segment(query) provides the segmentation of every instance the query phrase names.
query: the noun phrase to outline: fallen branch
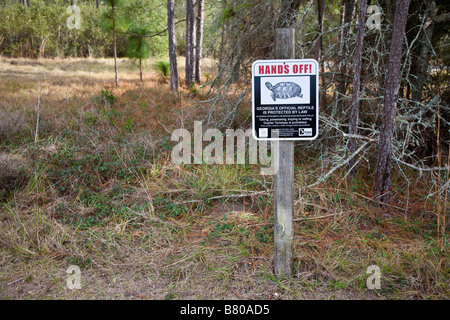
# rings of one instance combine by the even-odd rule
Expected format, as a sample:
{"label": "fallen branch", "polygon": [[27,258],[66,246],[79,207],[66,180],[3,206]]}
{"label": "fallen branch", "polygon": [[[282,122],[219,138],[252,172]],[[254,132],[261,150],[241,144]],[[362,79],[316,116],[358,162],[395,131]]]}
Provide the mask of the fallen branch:
{"label": "fallen branch", "polygon": [[[334,216],[339,215],[339,213],[336,213],[327,215],[319,216],[309,217],[293,219],[294,222],[302,221],[307,220],[314,220],[324,218],[328,218]],[[248,227],[254,227],[268,225],[273,225],[273,222],[266,222],[264,223],[260,223],[256,224],[248,225]]]}
{"label": "fallen branch", "polygon": [[6,284],[6,286],[9,286],[16,283],[21,281],[25,279],[25,277],[21,277],[21,278],[15,280],[11,282]]}
{"label": "fallen branch", "polygon": [[229,195],[217,196],[211,197],[205,200],[191,200],[175,203],[174,202],[175,205],[191,203],[195,203],[213,200],[217,199],[228,198],[237,198],[249,196],[259,195],[268,193],[268,191],[259,191],[255,192],[247,194],[239,194]]}
{"label": "fallen branch", "polygon": [[302,218],[293,219],[294,222],[299,221],[309,220],[313,220],[317,219],[326,218],[338,215],[338,213],[334,213],[334,214],[325,215],[321,216],[308,217]]}

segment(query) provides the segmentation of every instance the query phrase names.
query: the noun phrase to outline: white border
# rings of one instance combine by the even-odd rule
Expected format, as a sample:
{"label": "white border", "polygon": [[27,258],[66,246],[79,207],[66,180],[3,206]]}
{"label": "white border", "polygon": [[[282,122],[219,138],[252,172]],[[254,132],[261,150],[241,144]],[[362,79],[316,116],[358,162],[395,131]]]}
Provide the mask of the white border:
{"label": "white border", "polygon": [[[318,62],[314,59],[280,59],[278,60],[259,60],[255,61],[252,65],[252,135],[255,140],[268,141],[277,141],[298,140],[303,141],[314,140],[318,137],[319,131],[319,90],[318,86],[319,82],[319,69]],[[257,138],[255,132],[255,98],[254,96],[255,92],[254,87],[255,73],[255,69],[256,65],[260,64],[271,63],[284,63],[282,62],[295,63],[314,63],[316,72],[312,74],[301,74],[301,76],[310,75],[316,76],[316,135],[312,137],[308,137],[302,138],[303,137],[285,138]]]}

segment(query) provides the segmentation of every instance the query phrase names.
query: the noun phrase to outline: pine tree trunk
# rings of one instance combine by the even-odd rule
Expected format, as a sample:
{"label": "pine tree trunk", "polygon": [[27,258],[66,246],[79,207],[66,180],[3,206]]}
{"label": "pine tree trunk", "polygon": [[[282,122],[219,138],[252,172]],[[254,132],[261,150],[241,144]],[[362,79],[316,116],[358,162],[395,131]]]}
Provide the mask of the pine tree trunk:
{"label": "pine tree trunk", "polygon": [[352,16],[354,5],[354,0],[343,0],[343,15],[342,28],[340,38],[341,39],[340,46],[339,58],[340,62],[340,69],[339,67],[340,78],[336,86],[336,102],[336,108],[333,112],[332,116],[334,116],[336,112],[340,112],[342,108],[341,109],[343,99],[346,92],[346,86],[347,66],[348,46],[348,42],[350,27],[352,20]]}
{"label": "pine tree trunk", "polygon": [[194,55],[195,50],[194,46],[195,42],[194,39],[195,31],[194,33],[195,23],[195,13],[193,0],[187,0],[186,3],[186,63],[185,78],[186,76],[185,82],[188,87],[191,87],[194,82],[194,61],[195,57]]}
{"label": "pine tree trunk", "polygon": [[401,78],[401,65],[403,41],[405,33],[405,28],[407,19],[410,0],[404,0],[397,3],[396,7],[392,34],[388,68],[386,73],[385,92],[384,106],[378,146],[378,151],[376,172],[375,181],[375,189],[379,203],[387,203],[390,198],[390,177],[392,148],[392,144],[397,108],[397,102]]}
{"label": "pine tree trunk", "polygon": [[[326,88],[325,78],[323,74],[325,70],[324,71],[323,50],[323,40],[322,36],[323,30],[323,24],[325,4],[325,0],[317,0],[318,10],[318,33],[319,33],[316,45],[316,59],[319,63],[321,76],[321,87]],[[321,101],[320,102],[322,106],[327,106],[326,95],[325,89],[320,97]]]}
{"label": "pine tree trunk", "polygon": [[321,59],[323,51],[323,41],[322,37],[323,27],[324,12],[325,0],[317,0],[317,9],[318,17],[317,15],[318,21],[318,38],[316,44],[316,60],[320,63],[322,59]]}
{"label": "pine tree trunk", "polygon": [[[426,81],[427,74],[429,63],[431,56],[431,46],[432,48],[431,40],[433,35],[434,25],[433,21],[424,29],[419,44],[418,42],[417,59],[411,69],[412,96],[412,100],[420,102],[422,99],[422,93],[424,85]],[[426,8],[424,13],[424,21],[426,21],[435,15],[436,4],[434,0],[426,0]]]}
{"label": "pine tree trunk", "polygon": [[203,12],[204,0],[197,0],[198,7],[197,8],[197,21],[196,34],[195,67],[195,82],[199,84],[201,84],[201,65],[202,53],[203,31]]}
{"label": "pine tree trunk", "polygon": [[225,42],[225,33],[226,25],[224,22],[222,25],[221,35],[221,39],[219,55],[219,62],[218,69],[219,75],[221,70],[223,64],[224,58],[225,52],[224,54]]}
{"label": "pine tree trunk", "polygon": [[139,58],[139,62],[140,74],[140,80],[142,83],[143,79],[142,66],[142,58]]}
{"label": "pine tree trunk", "polygon": [[[142,72],[142,56],[140,56],[139,59],[139,65],[140,75],[140,79],[141,83],[143,81]],[[139,36],[139,44],[138,46],[140,52],[142,49],[142,36]]]}
{"label": "pine tree trunk", "polygon": [[170,91],[178,91],[178,82],[177,61],[176,48],[175,37],[175,33],[174,10],[174,0],[167,0],[168,18],[168,35],[169,49],[170,71]]}
{"label": "pine tree trunk", "polygon": [[113,53],[114,57],[115,73],[115,84],[117,88],[119,85],[118,80],[118,76],[117,57],[116,36],[116,32],[115,15],[115,8],[114,0],[112,0],[112,12],[113,32]]}
{"label": "pine tree trunk", "polygon": [[[357,125],[359,116],[360,98],[360,83],[363,46],[364,35],[366,19],[367,4],[367,0],[362,0],[360,5],[359,20],[357,35],[357,41],[356,43],[355,54],[354,73],[353,82],[352,105],[350,113],[349,126],[349,134],[357,134]],[[354,138],[350,138],[348,146],[349,154],[352,155],[356,150],[356,142]],[[349,162],[349,169],[351,174],[355,173],[353,169],[355,163],[355,159],[353,157]]]}

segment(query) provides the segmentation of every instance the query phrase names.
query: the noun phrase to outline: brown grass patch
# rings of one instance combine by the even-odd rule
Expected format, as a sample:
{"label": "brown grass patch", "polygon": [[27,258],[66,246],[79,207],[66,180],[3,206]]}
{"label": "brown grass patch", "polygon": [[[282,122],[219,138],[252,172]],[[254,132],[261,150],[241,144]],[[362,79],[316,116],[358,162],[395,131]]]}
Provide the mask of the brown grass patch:
{"label": "brown grass patch", "polygon": [[[168,84],[160,83],[152,72],[146,72],[144,82],[140,84],[137,68],[126,60],[120,60],[119,87],[113,87],[112,59],[25,60],[1,58],[0,63],[0,88],[4,94],[0,103],[0,179],[10,189],[0,205],[0,297],[16,299],[379,299],[448,299],[449,277],[448,241],[442,246],[436,243],[435,197],[423,197],[423,191],[433,187],[431,179],[420,179],[410,172],[410,183],[394,176],[394,201],[386,208],[378,208],[373,200],[372,182],[367,168],[352,180],[343,178],[346,170],[337,170],[336,175],[314,188],[302,189],[328,170],[316,155],[298,154],[294,189],[301,190],[301,198],[295,198],[295,270],[292,279],[278,280],[273,275],[272,177],[258,175],[258,165],[174,165],[170,160],[172,131],[183,126],[191,131],[195,120],[204,120],[213,112],[211,123],[239,97],[238,85],[226,93],[229,99],[213,103],[206,87],[193,94],[184,87],[178,95],[168,91]],[[382,273],[382,290],[370,290],[366,288],[367,266],[378,265]],[[67,290],[67,267],[74,264],[81,268],[82,290]],[[34,148],[34,133],[39,79],[41,83],[41,110],[39,140]],[[238,111],[237,128],[249,118],[246,97]]]}

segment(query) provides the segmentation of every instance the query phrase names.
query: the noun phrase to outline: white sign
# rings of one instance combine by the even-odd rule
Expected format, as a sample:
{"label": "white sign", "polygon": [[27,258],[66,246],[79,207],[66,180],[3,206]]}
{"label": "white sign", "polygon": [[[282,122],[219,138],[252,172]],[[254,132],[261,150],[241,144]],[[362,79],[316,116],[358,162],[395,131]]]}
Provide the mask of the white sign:
{"label": "white sign", "polygon": [[[252,68],[252,132],[255,139],[260,140],[314,140],[318,135],[318,111],[319,107],[318,82],[318,64],[316,60],[310,59],[294,59],[292,60],[259,60],[254,62]],[[272,137],[272,130],[278,130],[278,137]]]}

